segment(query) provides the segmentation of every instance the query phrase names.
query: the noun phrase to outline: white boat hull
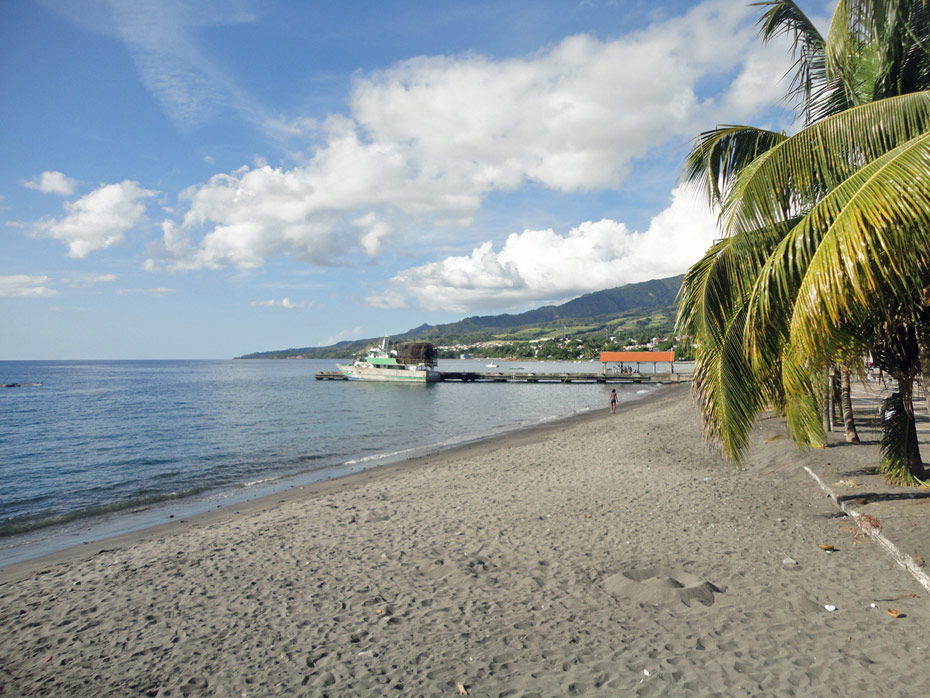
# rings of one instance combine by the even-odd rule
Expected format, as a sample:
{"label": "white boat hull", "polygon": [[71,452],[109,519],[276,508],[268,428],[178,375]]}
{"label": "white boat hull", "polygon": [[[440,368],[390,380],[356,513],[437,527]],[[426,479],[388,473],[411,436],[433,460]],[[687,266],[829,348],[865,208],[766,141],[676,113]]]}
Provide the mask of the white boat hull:
{"label": "white boat hull", "polygon": [[360,366],[355,364],[337,364],[337,369],[350,380],[385,382],[426,383],[439,381],[439,371],[432,370],[383,368],[365,365]]}

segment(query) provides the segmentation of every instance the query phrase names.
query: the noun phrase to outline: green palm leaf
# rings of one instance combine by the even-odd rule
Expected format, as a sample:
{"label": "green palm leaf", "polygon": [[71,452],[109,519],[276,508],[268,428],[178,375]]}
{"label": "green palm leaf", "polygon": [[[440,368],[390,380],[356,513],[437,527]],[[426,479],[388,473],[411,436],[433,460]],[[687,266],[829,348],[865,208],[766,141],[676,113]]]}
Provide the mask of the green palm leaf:
{"label": "green palm leaf", "polygon": [[680,179],[701,190],[709,203],[714,207],[720,204],[739,172],[761,154],[787,138],[785,134],[768,131],[748,126],[732,125],[724,125],[700,134],[688,156]]}
{"label": "green palm leaf", "polygon": [[726,197],[721,218],[728,234],[767,227],[807,210],[830,190],[853,175],[858,168],[898,145],[930,129],[930,90],[883,100],[854,108],[816,123],[771,148],[742,170]]}
{"label": "green palm leaf", "polygon": [[810,354],[817,353],[832,328],[843,323],[862,308],[888,309],[894,314],[902,302],[913,302],[914,294],[930,280],[930,136],[929,132],[904,144],[863,168],[831,193],[795,229],[786,241],[796,252],[788,261],[795,267],[783,276],[801,277],[791,318],[790,342]]}
{"label": "green palm leaf", "polygon": [[762,39],[766,43],[776,36],[785,35],[792,39],[792,52],[795,62],[792,68],[794,73],[786,99],[795,105],[799,112],[805,115],[805,124],[810,123],[814,105],[823,100],[823,87],[826,78],[825,41],[814,25],[792,0],[770,0],[763,2],[752,3],[753,5],[768,8],[763,14],[758,23]]}

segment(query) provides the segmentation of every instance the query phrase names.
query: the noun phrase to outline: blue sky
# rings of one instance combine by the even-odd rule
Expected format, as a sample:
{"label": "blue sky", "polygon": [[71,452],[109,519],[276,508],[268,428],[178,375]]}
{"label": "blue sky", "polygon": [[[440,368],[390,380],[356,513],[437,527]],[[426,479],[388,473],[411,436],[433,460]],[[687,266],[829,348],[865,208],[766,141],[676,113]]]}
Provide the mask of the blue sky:
{"label": "blue sky", "polygon": [[[681,165],[692,137],[722,122],[791,129],[793,122],[780,103],[791,58],[785,42],[762,47],[754,26],[760,10],[734,0],[362,2],[119,0],[11,0],[0,9],[0,231],[0,359],[227,358],[253,351],[326,344],[456,320],[468,315],[516,312],[602,289],[683,272],[715,237],[713,218],[700,202],[677,186]],[[833,3],[812,0],[798,4],[822,25]]]}

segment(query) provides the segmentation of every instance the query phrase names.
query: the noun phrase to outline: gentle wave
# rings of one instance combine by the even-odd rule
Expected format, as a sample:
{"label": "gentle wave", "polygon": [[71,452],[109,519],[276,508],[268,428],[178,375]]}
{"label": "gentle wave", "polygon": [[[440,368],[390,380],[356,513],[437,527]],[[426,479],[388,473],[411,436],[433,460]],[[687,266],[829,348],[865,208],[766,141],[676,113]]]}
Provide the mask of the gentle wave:
{"label": "gentle wave", "polygon": [[153,494],[144,496],[135,497],[106,504],[96,505],[50,516],[16,517],[4,520],[0,524],[0,536],[13,536],[31,532],[40,529],[65,524],[81,519],[96,517],[137,510],[143,507],[154,505],[165,502],[193,497],[208,491],[207,487],[195,487],[184,491]]}
{"label": "gentle wave", "polygon": [[[0,536],[13,536],[84,519],[119,514],[159,503],[205,495],[217,501],[235,499],[234,491],[260,491],[293,477],[317,473],[322,477],[335,476],[473,442],[481,439],[605,407],[610,386],[594,384],[437,384],[400,390],[395,385],[315,381],[314,372],[331,369],[331,361],[229,361],[0,362],[0,381],[26,376],[43,382],[42,389],[0,392],[0,478]],[[634,399],[653,390],[617,384],[621,400]],[[483,370],[481,363],[456,362],[445,370]],[[572,371],[571,366],[533,366],[520,363],[528,370]]]}

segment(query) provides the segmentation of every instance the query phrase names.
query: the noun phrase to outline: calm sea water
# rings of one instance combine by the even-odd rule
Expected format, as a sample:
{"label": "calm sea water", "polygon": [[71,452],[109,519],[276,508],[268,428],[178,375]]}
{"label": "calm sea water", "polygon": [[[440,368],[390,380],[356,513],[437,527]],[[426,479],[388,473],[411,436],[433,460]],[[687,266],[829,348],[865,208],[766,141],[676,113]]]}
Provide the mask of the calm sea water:
{"label": "calm sea water", "polygon": [[[591,384],[436,384],[421,386],[314,380],[315,371],[334,369],[334,361],[100,361],[0,362],[0,383],[42,383],[40,387],[0,388],[0,562],[19,559],[23,543],[74,536],[92,521],[128,520],[142,511],[164,512],[165,503],[203,510],[289,484],[336,476],[592,409],[606,409],[610,386]],[[500,362],[500,371],[517,366],[544,371],[593,371],[599,364],[544,364]],[[635,399],[657,387],[617,385],[622,400]],[[454,361],[441,363],[441,370],[484,370],[484,362]],[[157,522],[142,516],[136,528]],[[50,548],[66,547],[61,540]]]}

